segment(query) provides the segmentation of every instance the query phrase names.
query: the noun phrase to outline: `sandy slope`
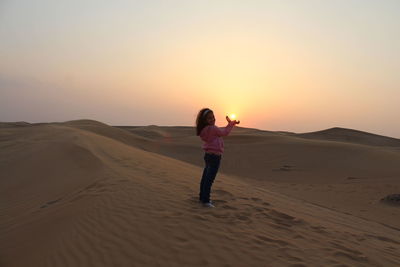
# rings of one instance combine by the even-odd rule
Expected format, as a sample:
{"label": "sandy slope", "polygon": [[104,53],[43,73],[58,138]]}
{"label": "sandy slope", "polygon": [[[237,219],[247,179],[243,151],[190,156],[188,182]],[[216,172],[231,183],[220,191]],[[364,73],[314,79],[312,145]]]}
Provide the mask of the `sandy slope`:
{"label": "sandy slope", "polygon": [[[303,134],[271,132],[244,128],[235,128],[231,135],[225,139],[225,152],[221,169],[223,173],[236,176],[253,184],[320,205],[382,223],[400,229],[400,208],[380,204],[380,199],[389,194],[400,193],[400,146],[396,146],[400,140],[353,130],[336,128],[319,132],[305,134],[307,138],[302,138]],[[153,146],[145,146],[148,150],[181,160],[201,167],[203,164],[199,138],[193,135],[194,128],[190,127],[153,127],[121,127],[139,136],[143,131],[148,136],[152,136],[149,131],[163,132],[169,138],[153,138]]]}
{"label": "sandy slope", "polygon": [[[92,121],[79,121],[70,123],[13,127],[9,125],[0,129],[0,266],[254,266],[395,266],[400,264],[400,231],[376,222],[288,197],[259,185],[256,179],[245,179],[220,173],[214,187],[213,195],[217,208],[212,210],[200,207],[197,202],[198,185],[201,168],[185,162],[144,150],[167,150],[162,143],[174,144],[173,136],[166,131],[158,131],[158,138],[152,131],[147,137],[138,133],[134,135],[122,130]],[[255,136],[238,138],[247,142],[258,138],[258,131],[244,129]],[[189,156],[191,139],[180,136],[180,140],[185,139]],[[183,127],[171,130],[176,132],[189,130]],[[186,149],[184,144],[176,144],[177,149]],[[163,142],[154,142],[156,137]]]}

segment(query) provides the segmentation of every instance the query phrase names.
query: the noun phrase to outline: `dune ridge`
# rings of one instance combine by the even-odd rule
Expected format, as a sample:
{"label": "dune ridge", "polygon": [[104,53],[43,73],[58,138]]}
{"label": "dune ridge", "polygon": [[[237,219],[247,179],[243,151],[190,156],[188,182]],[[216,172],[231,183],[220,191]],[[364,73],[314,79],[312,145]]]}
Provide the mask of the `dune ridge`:
{"label": "dune ridge", "polygon": [[[362,266],[394,266],[400,263],[399,249],[400,245],[399,231],[377,222],[348,214],[281,194],[278,190],[261,186],[250,179],[220,173],[215,183],[213,194],[217,209],[204,209],[197,204],[198,183],[201,167],[157,152],[167,153],[174,146],[181,153],[192,154],[191,146],[198,140],[191,137],[185,138],[181,131],[190,131],[185,128],[168,131],[159,131],[160,135],[150,135],[146,137],[100,123],[85,120],[72,122],[34,125],[23,127],[8,127],[0,131],[0,168],[2,175],[0,182],[0,208],[2,216],[0,223],[0,264],[6,266],[136,266],[178,265],[191,266],[203,265],[216,266],[333,266],[337,265]],[[270,142],[280,141],[280,135],[267,137]],[[176,135],[182,142],[177,144]],[[249,142],[243,139],[234,142]],[[201,157],[199,150],[195,155]]]}
{"label": "dune ridge", "polygon": [[313,132],[307,133],[295,134],[295,136],[305,138],[314,139],[318,139],[334,141],[338,141],[369,145],[378,146],[389,146],[400,147],[400,139],[379,135],[362,131],[357,130],[338,127],[334,127],[329,129]]}

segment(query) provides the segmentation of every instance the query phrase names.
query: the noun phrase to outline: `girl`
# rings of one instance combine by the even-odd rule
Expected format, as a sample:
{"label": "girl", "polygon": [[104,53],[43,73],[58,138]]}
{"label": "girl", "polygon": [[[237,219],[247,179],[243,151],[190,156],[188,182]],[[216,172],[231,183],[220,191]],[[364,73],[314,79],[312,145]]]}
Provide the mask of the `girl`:
{"label": "girl", "polygon": [[205,162],[205,166],[200,185],[199,201],[206,207],[215,207],[210,200],[210,191],[220,165],[222,154],[224,150],[224,145],[221,136],[227,136],[235,125],[240,123],[240,121],[231,121],[227,115],[226,120],[228,121],[228,125],[224,128],[215,127],[215,118],[212,110],[205,108],[200,110],[197,116],[196,124],[197,135],[204,141],[203,148],[205,152],[204,158]]}

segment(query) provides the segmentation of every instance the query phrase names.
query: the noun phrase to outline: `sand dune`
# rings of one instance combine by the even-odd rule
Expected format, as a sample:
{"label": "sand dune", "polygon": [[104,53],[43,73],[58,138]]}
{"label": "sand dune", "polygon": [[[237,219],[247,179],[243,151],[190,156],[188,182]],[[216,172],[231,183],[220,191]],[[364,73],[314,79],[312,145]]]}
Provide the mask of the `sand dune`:
{"label": "sand dune", "polygon": [[[399,153],[394,150],[374,146],[300,138],[286,134],[238,128],[226,140],[226,154],[223,160],[223,168],[214,186],[213,195],[217,209],[204,209],[197,204],[199,176],[202,170],[200,143],[190,127],[112,127],[95,121],[83,120],[73,122],[1,127],[0,134],[0,266],[291,266],[395,266],[400,264],[400,233],[395,224],[388,224],[379,218],[383,213],[399,221],[396,207],[378,203],[370,204],[359,201],[360,205],[377,208],[364,217],[355,213],[354,205],[346,212],[348,202],[316,196],[306,201],[298,199],[318,192],[335,195],[352,190],[355,198],[375,192],[380,195],[397,190]],[[383,182],[392,187],[379,189],[378,184]],[[329,189],[324,192],[314,188]]]}
{"label": "sand dune", "polygon": [[373,146],[391,146],[400,147],[400,140],[395,138],[378,135],[356,130],[337,127],[315,132],[299,134],[295,134],[295,136],[300,137],[312,139],[317,139],[334,141],[351,142],[349,143],[363,144]]}
{"label": "sand dune", "polygon": [[[332,141],[332,133],[327,136],[327,140],[323,140],[324,135],[319,132],[307,134],[307,138],[303,138],[302,134],[274,132],[243,128],[236,128],[231,135],[225,139],[226,150],[221,168],[222,172],[235,176],[264,188],[269,188],[284,194],[320,205],[400,228],[400,210],[380,205],[380,199],[387,195],[400,192],[400,146],[394,146],[400,140],[348,129],[341,130],[336,139]],[[167,139],[152,139],[156,145],[147,148],[148,150],[181,160],[199,166],[203,166],[202,155],[199,149],[201,143],[198,137],[193,136],[194,128],[158,127],[156,131],[163,131],[171,137]],[[135,133],[139,135],[141,130],[147,132],[152,129],[146,127],[135,127]],[[123,129],[131,131],[131,127],[123,127]],[[392,146],[383,146],[390,142]],[[360,144],[361,138],[365,144]],[[347,134],[352,137],[346,138]]]}

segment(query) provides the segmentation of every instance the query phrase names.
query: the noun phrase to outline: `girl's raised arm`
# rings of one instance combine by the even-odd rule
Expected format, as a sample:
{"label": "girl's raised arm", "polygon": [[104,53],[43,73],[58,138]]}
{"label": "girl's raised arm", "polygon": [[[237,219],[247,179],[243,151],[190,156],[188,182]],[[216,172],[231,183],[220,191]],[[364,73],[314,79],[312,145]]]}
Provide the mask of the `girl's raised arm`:
{"label": "girl's raised arm", "polygon": [[215,135],[220,136],[226,136],[230,133],[234,126],[237,122],[235,121],[230,121],[226,127],[220,128],[216,126],[213,127],[213,131]]}

